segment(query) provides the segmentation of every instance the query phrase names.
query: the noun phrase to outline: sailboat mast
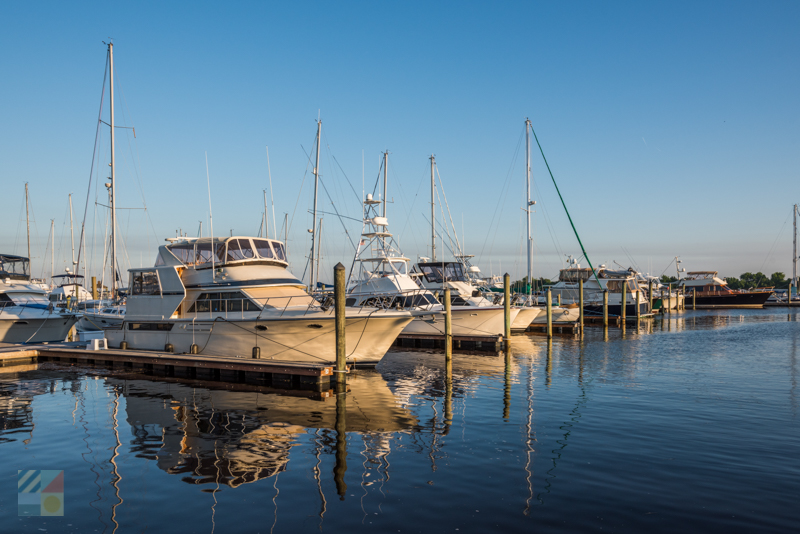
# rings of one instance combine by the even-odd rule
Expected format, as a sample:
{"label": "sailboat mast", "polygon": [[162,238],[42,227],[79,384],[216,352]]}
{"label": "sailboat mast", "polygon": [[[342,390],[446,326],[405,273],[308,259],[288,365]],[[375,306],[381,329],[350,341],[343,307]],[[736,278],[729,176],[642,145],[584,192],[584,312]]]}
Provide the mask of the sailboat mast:
{"label": "sailboat mast", "polygon": [[264,238],[268,238],[268,217],[267,198],[266,189],[263,190],[264,206],[264,226],[263,231],[264,229],[263,236]]}
{"label": "sailboat mast", "polygon": [[54,219],[51,219],[51,284],[53,284],[54,268]]}
{"label": "sailboat mast", "polygon": [[526,118],[525,124],[526,128],[526,172],[527,194],[526,214],[527,224],[527,274],[528,294],[530,297],[532,290],[532,246],[531,223],[531,208],[532,204],[531,197],[531,171],[530,148],[530,133],[531,125],[530,120]]}
{"label": "sailboat mast", "polygon": [[30,267],[31,256],[30,237],[29,211],[29,199],[28,184],[26,181],[25,186],[25,197],[26,215],[27,237],[27,254],[29,261],[29,269]]}
{"label": "sailboat mast", "polygon": [[318,120],[318,127],[317,138],[316,157],[314,171],[315,178],[312,223],[312,242],[310,264],[310,287],[313,292],[316,285],[315,274],[315,260],[316,230],[318,189],[319,175],[319,165],[321,138],[321,120]]}
{"label": "sailboat mast", "polygon": [[319,239],[317,241],[317,245],[318,249],[317,250],[316,260],[317,264],[316,267],[317,277],[320,270],[320,264],[322,253],[321,244],[322,228],[323,218],[319,218],[319,224],[317,230],[319,235]]}
{"label": "sailboat mast", "polygon": [[71,245],[72,249],[72,260],[73,270],[77,271],[75,268],[76,263],[75,258],[74,229],[73,222],[73,210],[72,199],[72,195],[70,192],[69,197],[70,219]]}
{"label": "sailboat mast", "polygon": [[387,217],[387,204],[388,200],[387,193],[388,169],[388,149],[384,154],[384,176],[383,191],[384,195],[383,202],[383,208],[382,213],[383,217]]}
{"label": "sailboat mast", "polygon": [[434,174],[435,156],[431,155],[430,159],[431,163],[431,213],[432,235],[431,233],[432,241],[432,261],[436,262],[436,250],[435,227],[435,181]]}
{"label": "sailboat mast", "polygon": [[115,131],[114,108],[114,74],[113,51],[113,43],[109,43],[108,47],[110,71],[110,124],[110,160],[111,172],[110,176],[111,188],[111,196],[110,200],[111,210],[111,272],[112,276],[111,285],[111,297],[115,298],[117,294],[117,287],[116,264],[117,256],[116,233],[116,214],[115,195],[116,191],[115,178]]}

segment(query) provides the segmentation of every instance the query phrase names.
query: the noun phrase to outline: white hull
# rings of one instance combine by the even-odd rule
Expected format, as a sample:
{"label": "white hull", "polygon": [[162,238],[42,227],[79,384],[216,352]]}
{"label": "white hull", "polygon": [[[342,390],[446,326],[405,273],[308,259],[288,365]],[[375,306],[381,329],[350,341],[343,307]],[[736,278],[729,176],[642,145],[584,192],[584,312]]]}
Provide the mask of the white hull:
{"label": "white hull", "polygon": [[510,330],[518,332],[525,331],[537,317],[546,312],[543,308],[537,307],[523,307],[519,309],[519,313],[513,321]]}
{"label": "white hull", "polygon": [[[552,319],[553,323],[573,323],[579,321],[580,317],[580,308],[578,307],[571,308],[559,307],[552,307]],[[547,317],[546,310],[543,310],[543,313],[536,318],[533,322],[535,324],[547,324]]]}
{"label": "white hull", "polygon": [[[212,320],[173,319],[159,322],[173,324],[171,331],[147,330],[130,330],[132,324],[148,322],[126,320],[120,329],[106,329],[105,334],[110,347],[118,348],[123,340],[127,341],[129,350],[165,350],[166,343],[172,343],[175,353],[189,353],[192,343],[198,345],[198,355],[251,358],[254,347],[259,346],[261,359],[310,363],[335,363],[335,329],[333,308],[326,311],[294,314],[290,312],[278,318],[265,317],[248,319],[227,320],[222,317]],[[348,314],[346,321],[346,346],[347,362],[354,363],[375,364],[383,357],[402,330],[413,319],[408,312],[370,311],[366,308],[356,313]]]}
{"label": "white hull", "polygon": [[64,341],[78,317],[72,315],[63,315],[45,310],[33,310],[29,308],[19,313],[10,313],[7,308],[0,313],[0,342],[7,343],[28,343],[57,342]]}
{"label": "white hull", "polygon": [[[504,335],[504,308],[497,307],[453,306],[451,310],[452,324],[452,335],[457,336],[487,336]],[[403,330],[403,334],[444,335],[444,311],[430,315],[423,315],[415,317]],[[519,311],[518,309],[511,309],[512,322]]]}
{"label": "white hull", "polygon": [[101,331],[106,328],[120,326],[124,320],[124,316],[116,316],[85,313],[78,322],[76,328],[81,331]]}

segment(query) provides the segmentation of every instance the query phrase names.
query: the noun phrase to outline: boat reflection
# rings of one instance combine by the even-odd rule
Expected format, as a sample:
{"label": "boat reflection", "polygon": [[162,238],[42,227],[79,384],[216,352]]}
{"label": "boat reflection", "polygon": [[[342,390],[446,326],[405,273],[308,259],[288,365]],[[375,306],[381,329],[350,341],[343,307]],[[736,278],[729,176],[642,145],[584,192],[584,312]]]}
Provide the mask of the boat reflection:
{"label": "boat reflection", "polygon": [[[416,426],[416,420],[409,411],[400,406],[380,375],[374,372],[360,372],[349,376],[346,394],[303,392],[275,394],[264,388],[243,385],[241,391],[220,388],[218,383],[161,379],[136,374],[116,375],[105,380],[125,398],[124,416],[132,431],[131,451],[139,457],[155,461],[157,466],[167,473],[182,476],[182,481],[193,484],[221,484],[232,488],[273,476],[285,470],[292,449],[310,429],[337,430],[374,435],[407,431]],[[331,435],[323,433],[324,438],[316,441],[317,446],[329,453],[336,447]],[[344,427],[343,409],[348,412]],[[337,422],[337,400],[340,417]]]}

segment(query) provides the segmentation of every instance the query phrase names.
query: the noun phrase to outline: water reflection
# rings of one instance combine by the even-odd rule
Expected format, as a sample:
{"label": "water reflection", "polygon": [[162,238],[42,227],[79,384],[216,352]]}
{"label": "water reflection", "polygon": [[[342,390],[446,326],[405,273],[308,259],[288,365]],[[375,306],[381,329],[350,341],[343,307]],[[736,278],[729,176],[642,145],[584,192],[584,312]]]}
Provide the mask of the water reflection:
{"label": "water reflection", "polygon": [[[784,313],[719,314],[683,312],[627,326],[624,336],[621,328],[587,328],[584,337],[515,336],[508,351],[500,354],[455,354],[449,369],[441,351],[391,352],[377,370],[352,372],[345,390],[281,392],[247,384],[236,385],[48,364],[0,374],[0,452],[27,465],[48,456],[64,462],[79,496],[72,501],[77,532],[154,529],[168,525],[183,531],[228,531],[238,525],[257,526],[263,531],[392,531],[399,530],[524,531],[532,528],[582,530],[598,526],[642,530],[653,525],[645,513],[653,509],[670,518],[663,526],[676,527],[674,509],[697,521],[712,506],[717,513],[738,495],[747,494],[764,510],[759,519],[781,515],[771,504],[791,495],[789,477],[770,471],[775,449],[792,472],[798,468],[788,442],[796,436],[797,392],[797,330]],[[770,483],[758,492],[750,474],[755,472]],[[769,451],[763,447],[763,434],[770,433]],[[183,524],[175,525],[175,509],[180,509]],[[752,368],[764,373],[752,381]],[[8,464],[4,477],[19,467]],[[64,454],[52,444],[60,438]],[[753,349],[768,345],[763,356]],[[750,338],[762,331],[760,344]],[[744,468],[730,470],[732,460]]]}

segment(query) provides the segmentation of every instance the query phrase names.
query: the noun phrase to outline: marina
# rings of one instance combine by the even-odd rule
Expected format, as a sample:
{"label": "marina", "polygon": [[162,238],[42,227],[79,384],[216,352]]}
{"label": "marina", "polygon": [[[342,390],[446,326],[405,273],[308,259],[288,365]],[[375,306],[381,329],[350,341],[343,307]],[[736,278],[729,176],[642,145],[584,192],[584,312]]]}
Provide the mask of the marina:
{"label": "marina", "polygon": [[791,50],[800,49],[800,4],[645,4],[471,3],[381,4],[201,3],[70,5],[46,1],[4,5],[2,111],[0,168],[5,192],[0,228],[0,533],[30,533],[550,533],[795,532],[800,524],[800,316],[797,175],[798,74]]}

